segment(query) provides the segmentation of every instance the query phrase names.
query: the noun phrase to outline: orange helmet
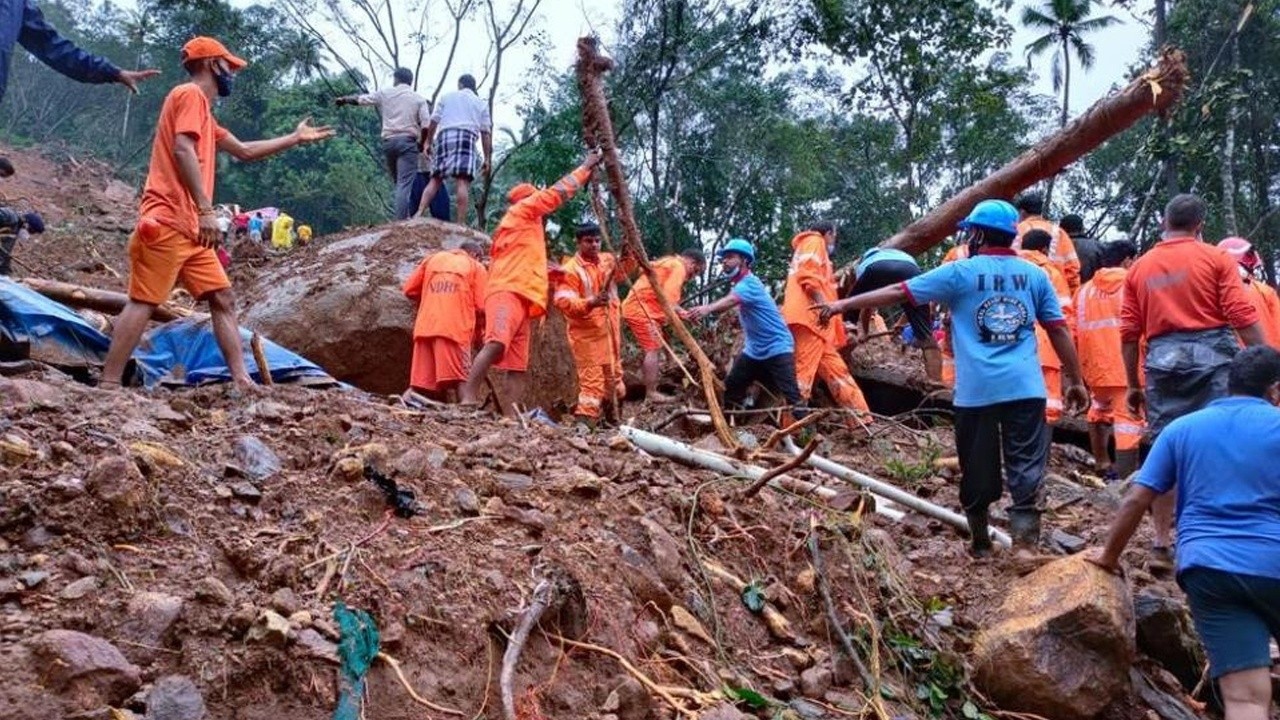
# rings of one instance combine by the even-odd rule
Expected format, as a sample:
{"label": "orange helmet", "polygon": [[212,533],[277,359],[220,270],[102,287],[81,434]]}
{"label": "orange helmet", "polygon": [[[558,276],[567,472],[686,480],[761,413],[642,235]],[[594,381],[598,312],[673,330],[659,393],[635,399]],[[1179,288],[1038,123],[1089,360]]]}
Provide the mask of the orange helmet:
{"label": "orange helmet", "polygon": [[1225,251],[1235,259],[1246,271],[1253,272],[1261,265],[1261,258],[1249,241],[1241,237],[1234,236],[1223,239],[1216,246]]}

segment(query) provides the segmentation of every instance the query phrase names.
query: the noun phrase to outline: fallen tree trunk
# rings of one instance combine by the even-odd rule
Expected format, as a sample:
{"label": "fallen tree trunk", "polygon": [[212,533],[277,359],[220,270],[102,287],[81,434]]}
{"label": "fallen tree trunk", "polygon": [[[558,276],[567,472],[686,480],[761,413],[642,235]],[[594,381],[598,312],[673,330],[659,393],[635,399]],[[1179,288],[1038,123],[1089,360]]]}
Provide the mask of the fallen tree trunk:
{"label": "fallen tree trunk", "polygon": [[[601,75],[613,67],[612,61],[599,55],[597,39],[590,37],[579,38],[576,71],[583,102],[584,136],[597,144],[603,153],[603,162],[616,205],[626,247],[639,264],[654,289],[660,288],[661,284],[649,262],[634,216],[632,200],[624,177]],[[698,364],[709,411],[718,437],[724,446],[734,452],[740,446],[729,427],[716,396],[716,382],[715,367],[684,324],[669,300],[662,292],[655,292],[664,314],[676,334]]]}
{"label": "fallen tree trunk", "polygon": [[[129,301],[128,295],[122,293],[51,280],[35,278],[23,278],[21,283],[44,296],[71,307],[93,310],[99,312],[116,315],[122,312]],[[167,304],[157,306],[153,311],[152,319],[162,323],[176,319],[189,316],[193,313],[187,309]]]}
{"label": "fallen tree trunk", "polygon": [[[1150,112],[1164,113],[1179,99],[1189,80],[1189,73],[1183,51],[1166,46],[1155,66],[1121,90],[1102,99],[1077,119],[989,176],[965,189],[885,241],[880,245],[916,254],[925,252],[955,232],[957,225],[979,201],[991,198],[1007,199],[1038,182],[1056,174],[1112,137],[1121,133]],[[840,271],[847,274],[853,265],[847,265]]]}

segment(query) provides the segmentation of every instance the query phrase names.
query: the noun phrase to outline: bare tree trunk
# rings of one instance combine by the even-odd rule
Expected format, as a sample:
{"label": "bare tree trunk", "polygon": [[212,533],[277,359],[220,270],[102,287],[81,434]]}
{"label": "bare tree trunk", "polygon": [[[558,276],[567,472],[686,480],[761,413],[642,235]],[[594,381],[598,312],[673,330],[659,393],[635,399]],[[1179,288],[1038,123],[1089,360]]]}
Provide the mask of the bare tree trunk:
{"label": "bare tree trunk", "polygon": [[[1062,40],[1062,55],[1064,71],[1063,80],[1063,90],[1062,107],[1060,115],[1060,128],[1065,128],[1069,119],[1069,110],[1071,79],[1071,70],[1070,49],[1066,36]],[[1049,212],[1052,197],[1057,177],[1057,172],[1049,178],[1044,196],[1043,204],[1045,212]]]}
{"label": "bare tree trunk", "polygon": [[[1161,142],[1161,146],[1165,148],[1165,154],[1161,162],[1162,174],[1166,195],[1171,198],[1179,193],[1177,163],[1170,146],[1171,134],[1171,118],[1162,115],[1157,120]],[[1154,43],[1158,52],[1162,52],[1168,42],[1167,15],[1167,6],[1168,0],[1154,0],[1155,23],[1154,32]]]}
{"label": "bare tree trunk", "polygon": [[[1235,200],[1236,196],[1236,186],[1234,174],[1234,166],[1236,131],[1235,127],[1239,117],[1238,103],[1233,92],[1232,98],[1229,102],[1222,149],[1221,170],[1222,192],[1222,209],[1225,229],[1228,235],[1238,235],[1239,231]],[[1233,36],[1231,43],[1231,52],[1233,77],[1238,77],[1239,61],[1239,49],[1238,36]]]}
{"label": "bare tree trunk", "polygon": [[916,254],[923,253],[953,233],[957,224],[982,199],[1009,197],[1060,170],[1131,126],[1148,113],[1165,111],[1182,96],[1189,76],[1184,54],[1175,48],[1166,48],[1156,65],[1123,89],[1103,99],[1067,126],[984,179],[967,188],[881,244]]}

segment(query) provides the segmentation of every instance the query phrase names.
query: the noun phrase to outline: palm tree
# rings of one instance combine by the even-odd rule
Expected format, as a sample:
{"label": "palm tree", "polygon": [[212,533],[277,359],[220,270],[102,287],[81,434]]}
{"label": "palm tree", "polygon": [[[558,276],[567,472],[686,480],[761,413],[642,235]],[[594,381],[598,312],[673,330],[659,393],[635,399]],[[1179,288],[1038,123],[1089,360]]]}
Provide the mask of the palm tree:
{"label": "palm tree", "polygon": [[[1065,127],[1069,117],[1071,70],[1071,58],[1073,51],[1081,68],[1086,71],[1092,68],[1095,60],[1094,47],[1085,41],[1087,35],[1121,23],[1118,19],[1109,15],[1089,17],[1093,9],[1094,0],[1045,0],[1041,8],[1028,6],[1023,9],[1021,21],[1024,27],[1045,33],[1027,45],[1026,54],[1029,68],[1033,59],[1052,50],[1051,78],[1054,91],[1062,91],[1062,103],[1060,126]],[[1051,178],[1045,193],[1045,205],[1047,209],[1055,180]]]}

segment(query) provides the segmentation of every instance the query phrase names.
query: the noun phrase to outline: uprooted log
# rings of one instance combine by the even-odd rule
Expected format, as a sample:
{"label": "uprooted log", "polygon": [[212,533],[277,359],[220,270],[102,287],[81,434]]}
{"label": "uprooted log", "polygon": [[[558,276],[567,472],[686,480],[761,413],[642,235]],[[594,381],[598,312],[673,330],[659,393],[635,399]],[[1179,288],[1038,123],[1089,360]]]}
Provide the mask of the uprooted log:
{"label": "uprooted log", "polygon": [[1166,46],[1156,64],[1121,90],[1100,100],[1084,114],[992,174],[963,190],[946,202],[915,221],[880,245],[916,254],[925,252],[953,233],[958,223],[981,200],[992,198],[1009,198],[1040,181],[1053,176],[1112,137],[1123,132],[1149,113],[1164,113],[1180,98],[1189,80],[1189,74],[1184,53],[1176,48]]}
{"label": "uprooted log", "polygon": [[[25,278],[20,281],[28,287],[46,297],[71,307],[91,310],[118,316],[130,300],[126,294],[69,283],[39,278]],[[166,322],[191,315],[192,311],[168,303],[154,307],[152,319],[161,322]]]}
{"label": "uprooted log", "polygon": [[[600,148],[611,192],[616,204],[627,253],[636,259],[654,289],[661,285],[649,261],[635,220],[633,206],[616,145],[616,139],[601,76],[613,67],[612,61],[599,55],[597,40],[591,36],[578,39],[576,73],[583,102],[584,136]],[[679,317],[669,300],[659,291],[656,295],[669,324],[698,364],[710,414],[718,437],[727,448],[737,450],[738,443],[724,416],[716,396],[716,380],[715,367]]]}

